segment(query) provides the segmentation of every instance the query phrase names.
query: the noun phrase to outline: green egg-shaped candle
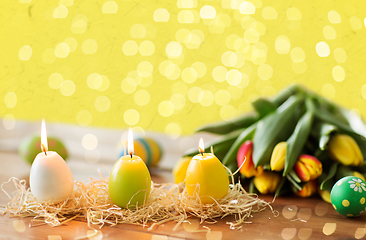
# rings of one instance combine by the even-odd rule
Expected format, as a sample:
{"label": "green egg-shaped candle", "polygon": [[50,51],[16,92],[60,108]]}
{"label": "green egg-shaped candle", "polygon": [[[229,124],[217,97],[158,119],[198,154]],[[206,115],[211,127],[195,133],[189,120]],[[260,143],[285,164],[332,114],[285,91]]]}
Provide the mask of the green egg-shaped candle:
{"label": "green egg-shaped candle", "polygon": [[[148,169],[146,165],[142,159],[138,156],[132,155],[133,151],[133,143],[129,145],[129,151],[130,155],[123,156],[117,161],[112,170],[109,177],[109,181],[108,188],[110,197],[113,203],[120,207],[132,209],[136,207],[136,205],[139,206],[143,205],[147,200],[150,193],[151,187],[151,177]],[[132,142],[132,133],[130,134],[131,130],[129,133],[129,143]]]}
{"label": "green egg-shaped candle", "polygon": [[355,217],[360,215],[365,212],[366,204],[366,182],[360,178],[352,176],[347,176],[337,181],[334,185],[331,191],[331,201],[332,205],[336,211],[342,215],[349,217]]}
{"label": "green egg-shaped candle", "polygon": [[[32,164],[35,158],[40,151],[41,141],[41,139],[39,135],[34,135],[33,137],[27,138],[24,139],[19,146],[18,151],[19,155],[27,162],[30,164]],[[58,153],[64,160],[67,160],[68,156],[68,152],[65,146],[61,140],[57,138],[53,137],[48,137],[48,147],[50,151],[54,151]]]}

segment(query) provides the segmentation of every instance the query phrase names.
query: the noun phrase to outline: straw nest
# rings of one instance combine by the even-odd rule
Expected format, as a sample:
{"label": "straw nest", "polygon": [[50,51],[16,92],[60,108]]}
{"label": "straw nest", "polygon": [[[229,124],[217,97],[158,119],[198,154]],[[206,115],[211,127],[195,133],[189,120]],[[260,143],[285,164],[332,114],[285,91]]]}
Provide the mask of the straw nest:
{"label": "straw nest", "polygon": [[[61,203],[42,202],[38,201],[32,194],[30,190],[26,185],[26,181],[13,177],[1,185],[1,188],[9,198],[10,202],[5,206],[1,207],[3,214],[8,213],[12,216],[25,217],[33,217],[30,226],[35,226],[46,224],[53,226],[58,226],[78,217],[85,218],[89,226],[98,224],[100,228],[107,224],[114,225],[121,223],[140,225],[146,227],[150,230],[163,223],[174,220],[176,224],[173,230],[177,229],[181,223],[192,217],[199,218],[201,223],[215,223],[217,218],[223,218],[230,215],[234,215],[234,221],[227,222],[231,229],[240,229],[246,221],[253,213],[261,211],[268,208],[276,215],[270,204],[258,198],[257,195],[247,193],[240,183],[231,184],[228,194],[222,199],[216,201],[212,204],[203,205],[198,198],[188,195],[184,183],[178,184],[169,183],[165,184],[160,184],[152,183],[152,187],[150,195],[145,205],[132,210],[120,208],[111,202],[108,192],[108,178],[102,178],[99,180],[91,179],[90,183],[85,184],[76,180],[73,194],[68,199]],[[4,189],[5,185],[11,183],[15,185],[16,191],[11,195]],[[233,175],[231,174],[232,182],[233,182]]]}

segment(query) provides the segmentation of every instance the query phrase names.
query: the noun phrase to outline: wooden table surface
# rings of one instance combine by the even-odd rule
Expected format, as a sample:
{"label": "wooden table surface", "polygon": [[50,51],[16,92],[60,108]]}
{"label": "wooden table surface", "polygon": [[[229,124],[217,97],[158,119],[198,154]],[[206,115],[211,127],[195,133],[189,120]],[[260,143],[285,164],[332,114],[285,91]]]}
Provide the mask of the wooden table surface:
{"label": "wooden table surface", "polygon": [[[259,213],[254,213],[243,226],[241,230],[231,230],[226,223],[230,218],[219,219],[216,224],[205,223],[198,225],[198,219],[191,218],[191,223],[185,223],[181,225],[174,231],[175,222],[168,222],[151,231],[139,226],[120,224],[116,226],[105,226],[100,229],[98,225],[93,226],[98,232],[94,237],[90,234],[95,232],[87,226],[85,219],[79,218],[59,227],[52,227],[45,225],[30,228],[29,224],[32,218],[13,218],[8,215],[0,215],[0,239],[96,239],[150,239],[154,240],[181,239],[206,239],[210,240],[229,239],[342,239],[359,239],[366,238],[366,215],[356,218],[346,218],[335,212],[331,205],[324,202],[318,197],[304,199],[291,196],[278,198],[271,204],[274,210],[278,211],[278,217],[269,209]],[[12,176],[27,179],[30,166],[21,159],[16,152],[0,152],[0,182],[6,181]],[[76,180],[84,179],[88,170],[103,168],[103,163],[93,165],[76,159],[70,159],[68,163]],[[172,177],[169,170],[154,169],[151,176],[155,182],[172,182]],[[6,204],[9,199],[1,191],[0,196],[0,205]],[[261,195],[260,198],[266,201],[272,201],[272,196],[265,196]],[[210,228],[209,232],[206,227]]]}

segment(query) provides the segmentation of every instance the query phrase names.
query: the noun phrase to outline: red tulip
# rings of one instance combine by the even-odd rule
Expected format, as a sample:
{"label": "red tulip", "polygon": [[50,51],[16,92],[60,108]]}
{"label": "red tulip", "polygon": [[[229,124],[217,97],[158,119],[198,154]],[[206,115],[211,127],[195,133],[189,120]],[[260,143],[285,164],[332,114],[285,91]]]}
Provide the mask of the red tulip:
{"label": "red tulip", "polygon": [[240,169],[240,173],[246,177],[249,178],[254,176],[263,172],[263,168],[264,167],[260,166],[257,168],[255,168],[252,157],[253,143],[251,140],[247,140],[249,141],[244,142],[240,147],[237,154],[237,160],[238,166]]}
{"label": "red tulip", "polygon": [[317,187],[316,182],[315,180],[312,180],[310,181],[304,185],[302,190],[301,191],[297,191],[296,194],[297,195],[303,197],[308,197],[312,195],[317,191]]}
{"label": "red tulip", "polygon": [[304,182],[309,182],[307,181],[313,180],[317,178],[321,175],[322,171],[322,165],[320,161],[316,158],[313,156],[304,154],[300,156],[298,160],[295,164],[294,169],[299,178]]}

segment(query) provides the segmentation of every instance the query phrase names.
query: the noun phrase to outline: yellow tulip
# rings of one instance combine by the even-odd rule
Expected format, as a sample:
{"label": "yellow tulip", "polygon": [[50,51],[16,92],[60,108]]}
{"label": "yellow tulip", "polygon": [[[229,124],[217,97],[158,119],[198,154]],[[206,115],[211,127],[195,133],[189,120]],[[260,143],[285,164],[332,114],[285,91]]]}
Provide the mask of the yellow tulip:
{"label": "yellow tulip", "polygon": [[173,169],[172,173],[173,173],[175,183],[179,183],[184,181],[185,179],[188,166],[192,158],[193,157],[183,157],[178,161]]}
{"label": "yellow tulip", "polygon": [[332,203],[331,202],[330,192],[326,190],[319,190],[321,189],[318,190],[319,194],[324,201],[328,203]]}
{"label": "yellow tulip", "polygon": [[366,181],[364,175],[356,171],[354,171],[352,175],[356,177],[360,178],[365,181]]}
{"label": "yellow tulip", "polygon": [[254,184],[257,189],[261,194],[274,193],[281,179],[281,176],[275,172],[263,171],[263,173],[256,176],[255,176],[254,180]]}
{"label": "yellow tulip", "polygon": [[328,145],[330,156],[333,160],[339,161],[341,163],[346,166],[352,165],[353,166],[362,166],[363,164],[364,159],[360,149],[356,142],[353,138],[348,135],[344,134],[337,134],[331,138]]}
{"label": "yellow tulip", "polygon": [[281,142],[277,144],[273,150],[270,161],[271,169],[273,171],[282,171],[284,168],[287,149],[287,143],[285,142]]}

